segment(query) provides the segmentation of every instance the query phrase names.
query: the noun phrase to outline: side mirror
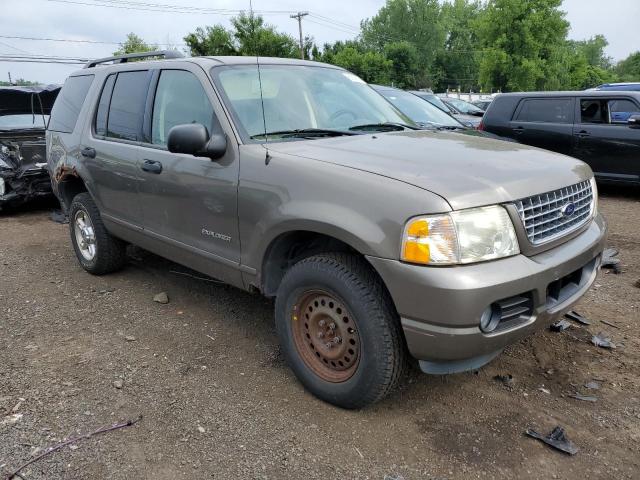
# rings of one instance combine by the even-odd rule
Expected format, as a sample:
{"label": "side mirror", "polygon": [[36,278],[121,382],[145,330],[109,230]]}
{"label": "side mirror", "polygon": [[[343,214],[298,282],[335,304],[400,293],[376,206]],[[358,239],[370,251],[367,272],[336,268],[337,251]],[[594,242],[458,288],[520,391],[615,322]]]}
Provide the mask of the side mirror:
{"label": "side mirror", "polygon": [[169,152],[176,153],[188,154],[200,157],[207,157],[213,160],[221,158],[225,154],[227,147],[227,142],[226,135],[222,134],[215,134],[210,137],[206,129],[202,124],[193,123],[187,124],[177,125],[171,128],[168,134],[167,145]]}
{"label": "side mirror", "polygon": [[629,127],[632,128],[636,128],[636,129],[640,128],[640,115],[636,114],[634,114],[629,117],[627,121]]}

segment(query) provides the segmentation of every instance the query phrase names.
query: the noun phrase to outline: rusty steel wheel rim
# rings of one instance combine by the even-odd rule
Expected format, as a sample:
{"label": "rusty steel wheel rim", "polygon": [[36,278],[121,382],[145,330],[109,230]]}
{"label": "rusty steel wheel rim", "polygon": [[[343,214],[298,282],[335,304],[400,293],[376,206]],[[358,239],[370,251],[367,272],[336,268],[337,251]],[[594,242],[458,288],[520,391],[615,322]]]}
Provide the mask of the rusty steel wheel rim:
{"label": "rusty steel wheel rim", "polygon": [[353,376],[358,366],[360,355],[360,340],[355,320],[342,300],[330,293],[322,290],[314,290],[303,293],[293,307],[292,322],[293,340],[297,350],[307,367],[324,380],[329,382],[338,383],[346,381]]}

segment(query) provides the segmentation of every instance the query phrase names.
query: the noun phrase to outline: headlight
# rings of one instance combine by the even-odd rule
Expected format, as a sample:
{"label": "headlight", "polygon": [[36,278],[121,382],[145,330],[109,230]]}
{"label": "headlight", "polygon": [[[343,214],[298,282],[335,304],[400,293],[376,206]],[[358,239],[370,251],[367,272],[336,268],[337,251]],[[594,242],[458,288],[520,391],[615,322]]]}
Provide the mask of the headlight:
{"label": "headlight", "polygon": [[592,190],[593,199],[592,208],[592,216],[594,217],[597,215],[598,211],[598,193],[597,186],[595,178],[595,176],[593,176],[590,180],[590,182]]}
{"label": "headlight", "polygon": [[0,178],[0,197],[5,195],[5,180],[2,178]]}
{"label": "headlight", "polygon": [[457,211],[446,214],[423,216],[411,219],[405,227],[402,244],[401,259],[407,262],[420,264],[437,265],[466,264],[511,256],[519,253],[519,246],[513,225],[507,212],[502,206],[490,206]]}

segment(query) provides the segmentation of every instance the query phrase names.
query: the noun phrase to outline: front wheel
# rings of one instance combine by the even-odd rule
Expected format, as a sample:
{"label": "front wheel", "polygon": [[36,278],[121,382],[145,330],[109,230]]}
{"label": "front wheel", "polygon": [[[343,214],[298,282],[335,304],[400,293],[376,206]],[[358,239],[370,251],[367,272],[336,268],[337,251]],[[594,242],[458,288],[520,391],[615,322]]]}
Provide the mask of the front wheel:
{"label": "front wheel", "polygon": [[126,244],[108,233],[103,223],[98,209],[90,195],[86,192],[78,194],[73,200],[69,210],[69,222],[71,239],[78,261],[85,270],[95,275],[101,275],[119,270],[126,264]]}
{"label": "front wheel", "polygon": [[350,254],[335,253],[314,256],[301,260],[287,272],[278,291],[276,302],[276,325],[283,352],[290,366],[303,385],[317,397],[343,408],[360,408],[380,400],[394,389],[402,375],[406,362],[406,351],[398,318],[389,295],[374,270],[360,257]]}

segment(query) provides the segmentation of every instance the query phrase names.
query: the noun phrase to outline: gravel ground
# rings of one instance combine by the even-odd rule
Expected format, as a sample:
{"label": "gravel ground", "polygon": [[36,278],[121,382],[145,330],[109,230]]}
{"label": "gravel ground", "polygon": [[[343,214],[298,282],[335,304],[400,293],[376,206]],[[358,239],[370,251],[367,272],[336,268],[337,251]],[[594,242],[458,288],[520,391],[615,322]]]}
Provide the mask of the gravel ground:
{"label": "gravel ground", "polygon": [[[124,271],[104,277],[91,277],[78,266],[70,246],[67,226],[51,222],[47,208],[0,215],[0,477],[63,439],[143,415],[138,424],[87,439],[48,455],[21,472],[25,479],[203,479],[288,478],[335,479],[600,478],[640,478],[640,335],[637,329],[640,313],[640,192],[616,189],[603,192],[600,205],[611,225],[610,245],[619,248],[623,274],[601,273],[594,287],[575,308],[594,322],[588,327],[574,325],[562,334],[544,331],[506,350],[497,360],[478,372],[437,378],[411,371],[397,394],[364,411],[343,411],[317,400],[302,389],[280,357],[273,325],[273,303],[221,284],[176,274],[187,270],[136,248],[132,249],[130,263]],[[571,458],[523,435],[528,426],[546,434],[560,424],[581,451]],[[589,341],[592,334],[607,332],[619,347],[612,351],[594,347]],[[568,397],[575,392],[597,396],[595,404]],[[493,379],[498,374],[514,375],[510,387]],[[152,301],[159,291],[169,294],[168,305]],[[601,389],[588,391],[582,385],[596,379]]]}

